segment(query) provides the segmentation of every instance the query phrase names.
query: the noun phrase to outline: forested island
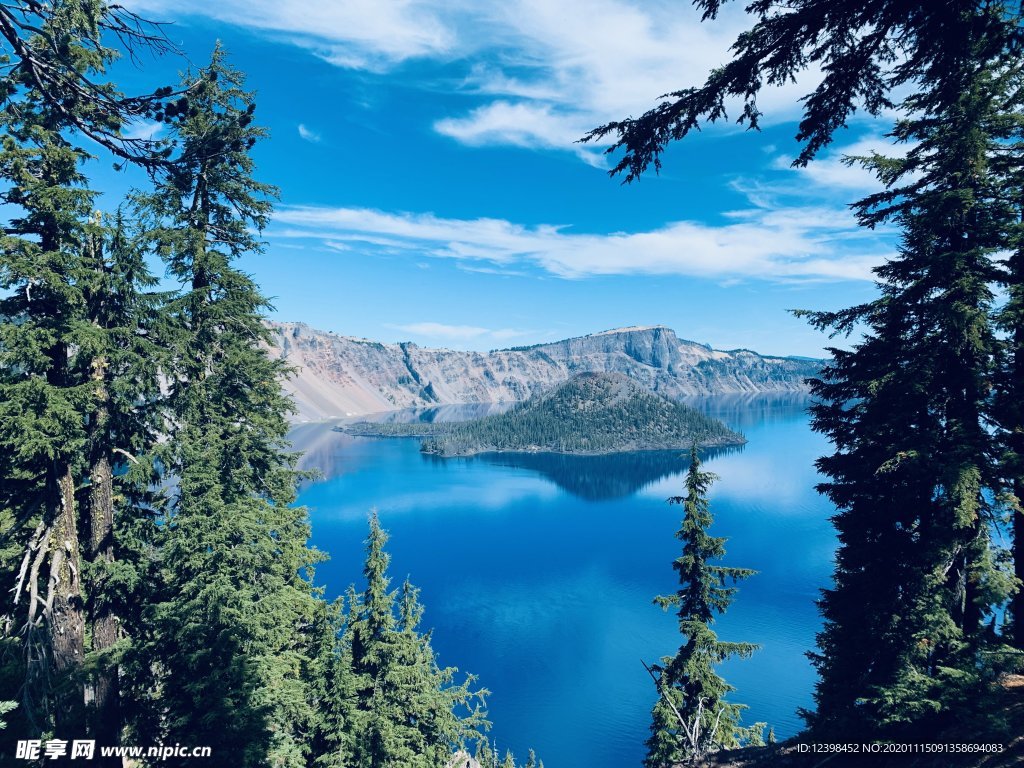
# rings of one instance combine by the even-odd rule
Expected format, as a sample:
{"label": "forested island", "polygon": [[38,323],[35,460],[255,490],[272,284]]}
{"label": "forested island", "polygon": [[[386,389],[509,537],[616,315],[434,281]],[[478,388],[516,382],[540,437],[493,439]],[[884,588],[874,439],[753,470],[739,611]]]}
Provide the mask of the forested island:
{"label": "forested island", "polygon": [[605,373],[583,373],[545,393],[518,404],[506,412],[464,422],[418,423],[383,423],[360,422],[336,428],[353,435],[389,437],[422,437],[424,453],[444,456],[462,456],[491,452],[509,451],[593,454],[649,450],[667,450],[744,444],[745,438],[720,422],[688,406],[653,393],[621,374]]}

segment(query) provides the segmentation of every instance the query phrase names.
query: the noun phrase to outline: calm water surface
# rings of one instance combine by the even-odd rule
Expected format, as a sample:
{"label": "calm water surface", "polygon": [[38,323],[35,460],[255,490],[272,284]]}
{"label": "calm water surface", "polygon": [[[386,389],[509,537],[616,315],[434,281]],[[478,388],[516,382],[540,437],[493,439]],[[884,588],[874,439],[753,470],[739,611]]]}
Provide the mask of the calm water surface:
{"label": "calm water surface", "polygon": [[[675,652],[680,642],[675,618],[651,604],[652,597],[678,588],[671,565],[681,546],[673,536],[679,525],[680,507],[667,505],[666,498],[681,493],[687,458],[675,453],[640,453],[600,457],[500,455],[448,460],[420,455],[417,440],[357,438],[330,431],[330,424],[298,426],[292,435],[297,448],[307,450],[306,465],[320,467],[325,478],[305,487],[299,500],[310,508],[314,544],[333,557],[317,571],[332,596],[360,577],[368,509],[376,507],[389,534],[395,587],[407,574],[420,589],[440,662],[473,672],[488,689],[492,734],[502,752],[507,748],[524,757],[531,746],[550,768],[632,768],[642,761],[655,692],[641,664]],[[802,726],[795,710],[810,705],[814,674],[803,653],[812,646],[820,622],[813,602],[831,575],[834,538],[828,519],[832,509],[812,488],[818,480],[812,462],[828,448],[824,439],[810,431],[803,400],[785,397],[735,398],[704,399],[693,403],[748,436],[746,447],[706,457],[706,467],[721,477],[712,490],[713,534],[728,536],[726,564],[757,569],[759,574],[744,582],[732,608],[715,626],[721,639],[758,642],[763,648],[750,659],[723,664],[722,673],[737,689],[731,699],[750,705],[744,722],[767,721],[782,739]]]}

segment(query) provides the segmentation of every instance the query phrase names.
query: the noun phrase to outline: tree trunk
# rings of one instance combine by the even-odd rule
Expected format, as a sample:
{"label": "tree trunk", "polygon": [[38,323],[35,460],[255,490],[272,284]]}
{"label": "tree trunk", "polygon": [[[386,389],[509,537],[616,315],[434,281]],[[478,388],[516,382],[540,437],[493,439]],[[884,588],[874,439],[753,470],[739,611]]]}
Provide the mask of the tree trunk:
{"label": "tree trunk", "polygon": [[[98,575],[90,589],[92,605],[92,648],[95,653],[110,649],[119,638],[119,623],[110,606],[109,601],[102,593],[105,580],[104,568],[114,560],[113,536],[113,497],[111,464],[106,455],[101,455],[91,467],[89,503],[90,513],[90,532],[87,556]],[[116,745],[120,743],[120,723],[118,673],[116,665],[103,662],[94,673],[91,688],[87,693],[91,701],[90,715],[91,723],[90,734],[100,745]]]}
{"label": "tree trunk", "polygon": [[[1018,476],[1013,481],[1013,492],[1016,499],[1015,508],[1013,512],[1013,541],[1012,550],[1015,576],[1021,582],[1021,587],[1014,596],[1011,603],[1012,623],[1012,637],[1017,648],[1024,649],[1024,479]],[[1024,446],[1020,446],[1023,451]]]}
{"label": "tree trunk", "polygon": [[53,601],[49,611],[48,622],[56,689],[56,733],[59,738],[73,739],[84,737],[84,701],[82,685],[79,677],[84,655],[84,609],[80,582],[81,564],[74,493],[75,485],[70,466],[64,463],[59,467],[56,479],[59,500],[52,526],[48,599]]}

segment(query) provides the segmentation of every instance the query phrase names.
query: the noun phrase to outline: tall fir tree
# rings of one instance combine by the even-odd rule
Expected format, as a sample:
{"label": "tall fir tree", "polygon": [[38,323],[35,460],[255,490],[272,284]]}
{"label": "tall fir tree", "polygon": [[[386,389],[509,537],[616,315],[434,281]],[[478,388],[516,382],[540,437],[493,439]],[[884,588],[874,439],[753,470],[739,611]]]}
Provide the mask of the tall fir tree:
{"label": "tall fir tree", "polygon": [[[98,599],[96,584],[86,584],[84,564],[113,561],[113,469],[122,462],[111,462],[114,448],[138,450],[139,429],[125,421],[140,396],[157,385],[154,365],[139,367],[138,344],[125,338],[145,326],[138,300],[151,280],[142,264],[131,266],[104,254],[107,232],[101,216],[92,210],[96,194],[88,189],[82,167],[90,155],[73,142],[77,119],[103,119],[109,127],[118,127],[118,114],[86,113],[97,105],[56,105],[23,57],[0,82],[7,100],[0,116],[6,130],[0,164],[7,186],[2,195],[12,214],[4,236],[0,280],[8,293],[0,305],[0,374],[3,457],[3,535],[16,555],[5,636],[17,635],[25,662],[22,713],[36,729],[53,727],[68,737],[99,732],[108,719],[95,712],[86,722],[86,703],[111,702],[109,671],[84,684],[87,624]],[[47,64],[64,79],[100,76],[115,54],[82,30],[84,9],[58,2],[36,36],[23,42],[29,55],[51,57],[54,44],[62,53]],[[93,641],[112,646],[117,636],[108,613],[91,627]],[[131,381],[112,391],[113,377],[131,371]],[[118,98],[113,87],[96,85],[108,100]]]}
{"label": "tall fir tree", "polygon": [[416,768],[439,768],[447,764],[456,750],[482,738],[481,730],[488,728],[483,707],[486,690],[471,690],[475,680],[471,675],[459,684],[454,682],[455,668],[439,668],[428,636],[417,630],[422,614],[416,591],[406,580],[396,605],[396,591],[389,590],[390,579],[387,575],[390,557],[384,549],[387,538],[375,511],[371,516],[364,575],[367,585],[352,625],[352,667],[356,683],[356,709],[350,722],[356,736],[353,763],[361,768],[385,768],[396,764]]}
{"label": "tall fir tree", "polygon": [[359,603],[354,585],[350,585],[345,600],[348,606],[347,614],[343,614],[341,599],[331,604],[323,603],[317,619],[318,628],[313,635],[320,638],[309,677],[310,684],[314,689],[315,709],[319,713],[311,739],[310,752],[313,764],[318,768],[344,768],[353,764],[355,733],[353,713],[356,705],[356,687],[352,669],[352,628],[358,615]]}
{"label": "tall fir tree", "polygon": [[162,414],[159,371],[166,357],[162,342],[161,311],[168,295],[153,290],[157,282],[149,272],[138,237],[121,210],[105,221],[97,213],[87,227],[81,280],[90,335],[83,343],[90,367],[80,373],[92,384],[92,408],[86,426],[87,491],[83,495],[83,576],[88,633],[85,695],[89,718],[89,732],[99,744],[119,744],[121,739],[120,663],[132,630],[138,626],[139,608],[149,594],[148,580],[152,575],[150,549],[156,536],[155,513],[161,502],[154,452],[166,427]]}
{"label": "tall fir tree", "polygon": [[[134,602],[124,587],[138,581],[119,559],[126,549],[117,528],[146,515],[139,503],[149,497],[154,475],[148,453],[159,431],[151,404],[158,391],[158,346],[151,337],[159,296],[150,292],[153,282],[139,253],[123,247],[126,225],[119,214],[109,221],[93,209],[97,194],[88,189],[83,166],[92,157],[76,143],[83,133],[125,156],[156,149],[154,142],[123,142],[117,137],[125,121],[144,112],[146,99],[129,99],[99,80],[117,53],[102,42],[114,18],[105,4],[57,2],[51,5],[26,7],[13,22],[7,7],[0,12],[0,32],[13,47],[14,60],[0,81],[4,104],[0,117],[5,127],[0,173],[7,184],[2,197],[11,212],[0,260],[0,280],[8,292],[0,308],[0,387],[2,391],[0,526],[5,573],[12,577],[3,630],[4,645],[20,648],[22,705],[17,711],[26,732],[51,731],[74,738],[89,734],[110,745],[119,741],[117,665],[125,607]],[[124,45],[147,44],[139,29],[125,32]]]}
{"label": "tall fir tree", "polygon": [[[1001,333],[998,363],[994,391],[992,416],[999,429],[999,466],[1004,489],[1004,496],[1009,512],[1016,591],[1009,606],[1009,632],[1017,649],[1024,649],[1024,109],[1016,108],[1001,115],[1002,129],[995,133],[1001,140],[999,151],[993,154],[991,162],[992,172],[1003,181],[1002,203],[1014,211],[1016,221],[1007,234],[1006,258],[1002,261],[999,280],[1007,298],[996,314],[996,324]],[[1022,80],[1021,68],[1012,63],[1003,74],[1007,93]]]}
{"label": "tall fir tree", "polygon": [[678,625],[684,641],[674,657],[664,657],[661,664],[648,669],[655,679],[659,699],[653,708],[651,731],[645,765],[649,768],[665,768],[702,759],[708,752],[739,746],[748,741],[759,742],[764,723],[743,727],[739,722],[744,705],[726,701],[725,697],[733,688],[714,671],[716,664],[733,657],[747,658],[759,647],[755,644],[720,641],[711,627],[716,614],[724,613],[736,593],[735,583],[754,574],[753,570],[711,564],[725,555],[725,538],[712,536],[706,531],[713,524],[707,494],[716,475],[701,470],[697,450],[693,447],[685,483],[686,495],[669,498],[669,503],[683,505],[684,517],[676,536],[683,544],[682,554],[672,564],[679,577],[680,587],[674,594],[655,598],[655,603],[666,609],[677,606]]}
{"label": "tall fir tree", "polygon": [[881,282],[882,298],[841,313],[811,313],[815,325],[849,332],[859,323],[868,330],[852,350],[832,349],[833,361],[811,388],[822,402],[813,408],[815,428],[831,437],[837,451],[817,464],[829,481],[819,486],[840,510],[833,519],[840,537],[834,587],[826,590],[820,603],[825,622],[813,660],[821,673],[812,725],[832,733],[851,728],[878,735],[912,723],[918,730],[932,726],[935,717],[981,695],[989,668],[981,651],[996,640],[982,625],[1008,597],[1013,581],[989,538],[1003,511],[992,503],[1000,489],[989,413],[999,346],[993,326],[991,287],[999,278],[993,256],[1004,247],[1016,213],[1002,195],[1003,178],[991,168],[991,158],[1001,153],[1006,110],[1019,109],[1019,89],[1006,87],[1016,63],[1007,68],[1001,44],[982,37],[946,54],[950,71],[934,74],[935,88],[906,99],[907,117],[897,124],[894,138],[914,145],[903,158],[863,158],[888,188],[856,205],[863,226],[893,222],[902,230],[899,256],[876,270]]}
{"label": "tall fir tree", "polygon": [[177,481],[173,501],[161,529],[162,592],[152,612],[148,647],[160,692],[157,714],[139,718],[139,728],[157,728],[152,741],[203,744],[240,766],[301,766],[306,760],[304,735],[312,729],[315,716],[303,673],[310,665],[317,600],[309,580],[318,555],[307,547],[309,529],[304,509],[293,507],[299,474],[285,440],[290,403],[279,386],[286,369],[266,353],[267,331],[260,316],[268,304],[250,278],[234,266],[235,259],[261,249],[257,237],[269,213],[272,188],[253,179],[254,164],[249,152],[265,131],[253,124],[254,101],[218,46],[209,65],[192,82],[187,110],[176,124],[182,159],[139,204],[147,210],[153,247],[185,289],[168,307],[176,332],[170,378],[169,415],[174,428],[161,458],[167,473]]}
{"label": "tall fir tree", "polygon": [[[96,194],[87,187],[80,167],[88,155],[64,138],[65,123],[30,89],[15,103],[8,103],[0,115],[5,130],[0,168],[7,186],[2,199],[13,211],[2,240],[0,323],[0,460],[3,464],[2,500],[4,535],[17,542],[4,571],[9,574],[6,635],[19,637],[26,668],[22,713],[40,726],[57,716],[59,733],[83,732],[84,704],[78,675],[84,656],[85,619],[81,585],[80,512],[75,493],[85,467],[85,425],[90,406],[90,383],[80,375],[88,366],[81,342],[89,333],[81,281],[85,229]],[[24,84],[4,82],[11,89]]]}

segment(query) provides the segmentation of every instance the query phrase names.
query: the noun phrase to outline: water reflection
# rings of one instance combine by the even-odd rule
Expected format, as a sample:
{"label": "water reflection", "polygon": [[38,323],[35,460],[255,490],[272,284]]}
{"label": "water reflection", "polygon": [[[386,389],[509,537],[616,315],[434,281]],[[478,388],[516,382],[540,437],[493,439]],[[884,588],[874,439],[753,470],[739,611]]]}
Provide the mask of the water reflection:
{"label": "water reflection", "polygon": [[355,420],[377,423],[412,423],[421,422],[425,423],[466,421],[504,412],[511,408],[513,403],[479,403],[453,404],[424,408],[412,408],[366,415]]}
{"label": "water reflection", "polygon": [[[494,466],[517,468],[530,470],[551,481],[570,494],[588,501],[600,501],[626,497],[671,475],[686,471],[689,460],[688,453],[677,451],[647,451],[590,456],[543,453],[500,453],[482,454],[472,459],[486,462]],[[742,451],[743,446],[702,449],[700,453],[703,460]],[[424,457],[437,462],[451,461],[437,456]]]}
{"label": "water reflection", "polygon": [[[438,465],[455,462],[482,462],[491,466],[524,469],[534,472],[576,497],[589,501],[600,501],[627,497],[665,478],[686,471],[688,456],[686,451],[647,451],[590,456],[543,453],[488,453],[469,458],[445,458],[425,454],[422,460]],[[319,471],[327,479],[360,470],[362,453],[345,450],[354,443],[369,440],[392,440],[397,438],[361,438],[334,431],[334,427],[353,420],[393,423],[464,421],[502,412],[510,407],[510,403],[475,403],[399,410],[340,420],[297,425],[289,436],[296,451],[302,451],[299,469]],[[811,399],[803,393],[763,393],[685,398],[685,403],[741,432],[766,425],[805,421]],[[701,449],[702,460],[740,453],[743,445]]]}
{"label": "water reflection", "polygon": [[795,421],[805,421],[807,417],[807,410],[813,401],[809,394],[796,392],[777,393],[737,394],[683,398],[682,402],[712,417],[720,420],[732,429],[745,433],[747,429],[760,426],[778,424]]}

